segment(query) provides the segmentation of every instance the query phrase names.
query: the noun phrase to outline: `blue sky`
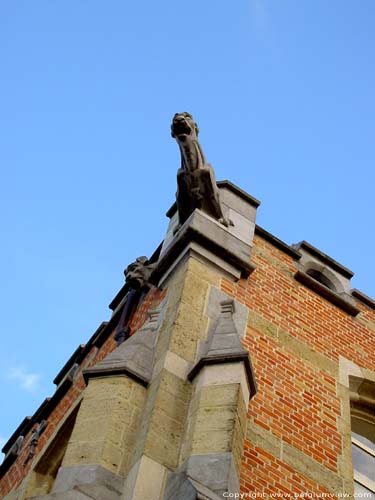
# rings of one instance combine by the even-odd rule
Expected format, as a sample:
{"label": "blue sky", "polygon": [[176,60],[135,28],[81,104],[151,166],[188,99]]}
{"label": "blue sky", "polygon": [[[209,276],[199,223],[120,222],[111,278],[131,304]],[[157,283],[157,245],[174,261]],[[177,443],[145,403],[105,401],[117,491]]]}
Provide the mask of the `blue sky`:
{"label": "blue sky", "polygon": [[1,178],[0,215],[1,241],[0,249],[1,367],[1,391],[0,440],[7,439],[25,415],[32,415],[43,399],[54,391],[52,380],[77,345],[86,341],[101,322],[110,316],[107,306],[123,283],[122,269],[139,255],[151,255],[167,230],[165,212],[174,200],[179,154],[168,128],[176,111],[190,111],[199,123],[204,151],[220,180],[227,178],[262,201],[257,223],[290,244],[306,239],[357,273],[351,283],[370,296],[375,296],[373,211],[375,106],[374,36],[375,4],[373,0],[350,1],[326,0],[206,0],[142,2],[70,0],[55,2],[44,0],[3,0],[0,4],[0,158]]}

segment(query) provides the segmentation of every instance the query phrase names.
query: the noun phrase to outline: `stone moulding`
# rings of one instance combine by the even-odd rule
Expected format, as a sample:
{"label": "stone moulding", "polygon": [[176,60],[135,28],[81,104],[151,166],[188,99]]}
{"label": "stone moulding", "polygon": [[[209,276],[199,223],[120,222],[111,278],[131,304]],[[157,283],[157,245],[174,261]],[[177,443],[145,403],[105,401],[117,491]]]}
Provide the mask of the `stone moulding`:
{"label": "stone moulding", "polygon": [[360,291],[356,289],[352,289],[354,290],[351,290],[351,295],[372,309],[374,309],[375,311],[375,301],[371,298],[366,295]]}
{"label": "stone moulding", "polygon": [[233,192],[239,197],[251,205],[252,205],[256,208],[260,207],[261,202],[257,199],[249,194],[245,191],[234,184],[231,181],[227,180],[217,181],[217,185],[219,189],[224,188],[226,188]]}
{"label": "stone moulding", "polygon": [[107,368],[91,369],[83,372],[83,374],[86,385],[91,378],[99,378],[117,376],[126,376],[132,379],[145,387],[148,387],[150,380],[143,377],[126,368],[118,367],[120,368],[111,368]]}
{"label": "stone moulding", "polygon": [[243,362],[245,369],[249,385],[250,393],[250,399],[256,394],[257,390],[257,385],[255,379],[254,372],[250,361],[249,354],[245,352],[244,353],[221,355],[202,357],[193,368],[188,375],[188,379],[191,383],[194,379],[202,369],[205,366],[218,364],[239,362]]}
{"label": "stone moulding", "polygon": [[256,224],[255,229],[255,234],[259,236],[269,242],[277,248],[285,253],[290,256],[297,260],[301,259],[302,255],[294,248],[281,240],[267,231],[263,228]]}
{"label": "stone moulding", "polygon": [[83,374],[86,384],[90,378],[117,376],[126,376],[131,378],[142,385],[147,387],[151,380],[154,360],[155,330],[155,326],[160,312],[150,311],[150,321],[140,330],[130,337],[109,354],[101,361],[94,366],[83,370]]}
{"label": "stone moulding", "polygon": [[327,300],[349,314],[354,317],[360,312],[358,308],[354,305],[346,298],[340,295],[319,282],[310,276],[306,273],[302,271],[297,271],[294,275],[294,277],[297,281],[306,286],[325,298]]}
{"label": "stone moulding", "polygon": [[194,242],[209,250],[213,254],[240,270],[242,276],[247,277],[254,271],[255,267],[250,261],[250,256],[251,246],[240,240],[235,236],[226,228],[197,209],[193,213],[180,229],[159,259],[157,267],[150,278],[156,284],[188,246],[190,242]]}

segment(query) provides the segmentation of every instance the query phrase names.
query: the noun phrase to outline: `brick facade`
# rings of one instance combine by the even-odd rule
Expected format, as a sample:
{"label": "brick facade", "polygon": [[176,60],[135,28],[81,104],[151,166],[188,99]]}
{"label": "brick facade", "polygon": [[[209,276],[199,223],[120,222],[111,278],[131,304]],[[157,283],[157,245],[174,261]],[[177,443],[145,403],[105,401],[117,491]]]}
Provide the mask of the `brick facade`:
{"label": "brick facade", "polygon": [[[257,267],[249,279],[234,283],[224,279],[221,286],[224,291],[249,308],[250,314],[246,337],[244,343],[251,354],[258,382],[259,392],[249,406],[248,416],[251,428],[258,427],[279,443],[278,453],[282,444],[287,444],[336,474],[341,475],[340,467],[343,461],[351,459],[344,454],[340,424],[342,403],[338,393],[339,356],[343,356],[362,367],[375,367],[375,311],[359,301],[360,314],[354,318],[312,291],[297,282],[293,277],[297,269],[293,259],[261,237],[256,237],[252,257]],[[287,493],[317,493],[330,491],[302,474],[279,458],[277,453],[272,454],[257,446],[248,439],[245,444],[242,468],[241,485],[244,492]]]}
{"label": "brick facade", "polygon": [[[241,494],[285,495],[354,493],[350,444],[349,386],[345,382],[343,367],[349,363],[366,372],[370,380],[375,381],[375,305],[370,299],[361,299],[348,291],[339,300],[350,301],[352,314],[296,279],[296,273],[301,269],[299,252],[256,227],[249,258],[255,270],[246,277],[235,278],[227,269],[221,270],[223,254],[212,265],[209,258],[197,258],[192,250],[170,273],[159,288],[153,286],[130,319],[131,333],[136,334],[147,323],[149,312],[164,303],[165,311],[156,328],[149,331],[157,338],[154,375],[146,389],[140,388],[136,406],[143,405],[143,415],[130,440],[125,427],[120,442],[132,443],[127,451],[135,460],[127,459],[126,467],[112,466],[110,458],[97,462],[125,481],[125,490],[130,487],[133,465],[137,464],[138,475],[143,467],[160,478],[160,493],[168,483],[168,474],[177,473],[185,460],[219,454],[232,457],[235,468],[242,453],[239,478]],[[47,495],[51,490],[38,481],[35,469],[70,412],[83,399],[86,403],[79,409],[77,422],[89,426],[92,419],[99,419],[92,429],[97,429],[114,417],[95,415],[97,387],[106,395],[106,378],[90,381],[87,389],[82,371],[106,359],[118,347],[113,337],[119,320],[120,305],[108,323],[99,330],[77,356],[79,366],[68,388],[54,406],[40,411],[48,425],[38,441],[33,458],[25,463],[33,430],[41,420],[37,417],[27,426],[20,452],[0,477],[0,497],[13,500]],[[208,343],[215,323],[207,310],[213,291],[234,300],[234,309],[244,311],[244,333],[239,332],[242,344],[250,355],[258,389],[256,395],[238,396],[245,385],[234,364],[242,365],[241,354],[230,353],[234,361],[228,365],[228,381],[219,379],[209,365],[191,381],[187,376],[198,358],[204,342]],[[64,457],[66,466],[93,464],[97,452],[87,437],[91,452],[90,459],[78,450],[83,440],[76,423]],[[108,398],[107,409],[121,405],[133,381],[120,387],[122,401]],[[225,405],[215,395],[221,386],[224,395],[230,386],[234,395]],[[206,443],[203,437],[198,446],[193,437],[213,430],[217,433]],[[120,498],[141,498],[142,486],[137,486]],[[111,420],[113,427],[105,438],[112,444],[119,426]],[[143,493],[145,500],[174,497],[164,494]],[[247,423],[243,421],[241,414],[243,401],[248,402]],[[158,428],[163,429],[165,439],[159,442]],[[121,383],[117,379],[108,383],[110,388]],[[210,484],[202,478],[202,489]],[[132,407],[124,403],[128,412],[133,412]],[[207,467],[211,467],[210,458],[205,458]],[[332,264],[333,269],[340,269],[339,264]],[[116,453],[122,453],[116,442]]]}

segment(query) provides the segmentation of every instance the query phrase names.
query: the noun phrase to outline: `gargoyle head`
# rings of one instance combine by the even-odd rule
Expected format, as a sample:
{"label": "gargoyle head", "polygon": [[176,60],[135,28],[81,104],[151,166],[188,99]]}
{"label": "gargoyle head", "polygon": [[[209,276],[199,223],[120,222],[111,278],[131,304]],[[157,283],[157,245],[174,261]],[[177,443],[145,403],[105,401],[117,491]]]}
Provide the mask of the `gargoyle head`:
{"label": "gargoyle head", "polygon": [[138,290],[146,286],[149,286],[149,279],[155,265],[151,264],[146,264],[148,261],[147,257],[143,256],[137,258],[134,262],[127,266],[124,272],[126,282],[129,286],[131,288]]}
{"label": "gargoyle head", "polygon": [[180,139],[184,139],[188,137],[193,139],[197,139],[199,131],[198,127],[193,118],[192,115],[186,112],[181,113],[176,113],[173,118],[171,126],[171,134],[173,138]]}

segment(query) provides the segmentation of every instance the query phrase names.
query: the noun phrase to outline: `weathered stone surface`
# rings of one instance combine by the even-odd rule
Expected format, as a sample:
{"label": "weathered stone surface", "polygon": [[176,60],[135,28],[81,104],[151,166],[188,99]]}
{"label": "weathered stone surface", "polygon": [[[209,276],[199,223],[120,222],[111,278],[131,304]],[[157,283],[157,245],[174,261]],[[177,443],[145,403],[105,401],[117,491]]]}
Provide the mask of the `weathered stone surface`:
{"label": "weathered stone surface", "polygon": [[198,387],[211,386],[222,386],[223,388],[231,384],[238,384],[241,390],[243,399],[247,407],[250,395],[246,372],[243,362],[234,361],[233,363],[215,364],[205,366],[199,374]]}
{"label": "weathered stone surface", "polygon": [[185,472],[188,476],[217,494],[221,496],[223,492],[229,492],[234,493],[239,491],[239,480],[237,471],[233,461],[233,457],[231,453],[222,453],[220,454],[194,455],[190,457],[180,469]]}
{"label": "weathered stone surface", "polygon": [[143,456],[132,468],[128,475],[123,489],[122,500],[158,500],[161,498],[166,476],[168,471],[165,467],[146,456]]}
{"label": "weathered stone surface", "polygon": [[217,181],[220,192],[221,199],[223,204],[229,207],[234,211],[241,215],[248,220],[255,223],[256,217],[256,212],[261,202],[228,180]]}
{"label": "weathered stone surface", "polygon": [[95,378],[90,380],[76,420],[72,435],[63,460],[63,467],[80,466],[95,464],[101,465],[110,471],[119,475],[125,475],[130,465],[129,461],[137,436],[137,432],[146,395],[146,388],[134,381],[123,376],[119,377]]}
{"label": "weathered stone surface", "polygon": [[[209,262],[211,253],[213,263],[219,268],[227,272],[229,268],[222,268],[220,261],[216,257],[231,265],[246,277],[255,269],[250,260],[251,246],[237,235],[234,228],[227,228],[222,225],[204,213],[200,210],[196,209],[185,222],[173,239],[169,239],[170,243],[168,247],[163,247],[153,279],[160,280],[188,248],[188,245],[192,242],[197,243],[203,250],[202,256]],[[199,253],[199,246],[194,249]]]}
{"label": "weathered stone surface", "polygon": [[164,500],[173,500],[177,498],[184,500],[197,500],[197,491],[196,489],[184,472],[179,474],[172,474],[168,479],[166,487],[164,496]]}
{"label": "weathered stone surface", "polygon": [[152,272],[155,267],[155,264],[150,264],[147,257],[142,256],[137,258],[134,262],[128,265],[124,271],[126,283],[130,288],[137,290],[143,289],[151,286],[149,280]]}
{"label": "weathered stone surface", "polygon": [[213,500],[219,500],[223,497],[217,495],[209,489],[192,479],[183,472],[176,474],[171,474],[168,480],[163,500]]}
{"label": "weathered stone surface", "polygon": [[231,299],[226,299],[220,303],[221,310],[214,328],[205,344],[201,349],[202,354],[200,358],[189,374],[189,380],[193,380],[203,367],[214,364],[219,364],[239,362],[244,364],[246,372],[248,385],[250,393],[250,398],[254,396],[257,390],[254,372],[252,366],[248,352],[242,346],[233,318],[234,301]]}
{"label": "weathered stone surface", "polygon": [[111,490],[118,495],[121,493],[123,484],[123,478],[114,474],[107,469],[99,465],[83,465],[85,466],[62,467],[59,471],[54,484],[52,491],[54,493],[69,491],[77,487],[82,491],[86,488],[90,486],[92,488],[98,486]]}
{"label": "weathered stone surface", "polygon": [[167,467],[173,468],[177,466],[181,441],[187,415],[187,410],[191,389],[190,384],[164,369],[163,369],[157,378],[153,380],[149,388],[147,401],[141,416],[139,430],[137,438],[136,449],[132,460],[132,464],[136,463],[144,454],[153,460]]}
{"label": "weathered stone surface", "polygon": [[[217,183],[221,197],[223,201],[222,205],[226,216],[233,224],[227,228],[230,234],[234,236],[238,241],[243,243],[251,249],[255,228],[256,209],[260,202],[249,195],[233,184],[228,181],[222,181]],[[202,242],[199,248],[190,248],[190,256],[194,252],[197,257],[199,256],[210,265],[210,263],[235,280],[239,279],[242,271],[238,266],[236,271],[236,263],[223,252],[214,251],[215,247],[215,241],[210,242],[206,240]],[[179,220],[178,213],[174,205],[167,214],[171,219],[161,252],[162,261],[166,252],[179,237],[176,231],[179,226]],[[186,247],[192,246],[192,241],[199,244],[199,238],[191,238],[191,242],[186,244]],[[253,270],[253,267],[244,271],[244,274],[249,273]],[[247,260],[249,262],[250,254],[249,252]],[[182,250],[180,247],[179,251],[181,255]]]}
{"label": "weathered stone surface", "polygon": [[222,386],[210,386],[202,388],[192,401],[189,411],[188,424],[185,436],[186,442],[184,449],[184,456],[187,457],[191,455],[232,452],[233,437],[238,401],[240,394],[240,388],[239,384],[229,384]]}
{"label": "weathered stone surface", "polygon": [[124,374],[137,380],[146,385],[150,382],[153,368],[154,353],[155,335],[149,329],[139,331],[124,342],[99,363],[92,367],[84,370],[84,375],[86,379],[97,377],[112,376],[118,374]]}
{"label": "weathered stone surface", "polygon": [[[27,500],[91,500],[96,499],[94,500],[99,500],[99,498],[103,498],[103,500],[115,500],[114,498],[102,497],[97,497],[89,496],[82,492],[77,489],[61,493],[52,493],[45,495],[33,497],[28,498]],[[98,494],[102,495],[103,493],[98,487]]]}
{"label": "weathered stone surface", "polygon": [[242,345],[233,319],[234,307],[234,301],[231,299],[225,299],[220,304],[220,310],[219,317],[217,321],[216,327],[211,338],[208,342],[207,351],[205,355],[206,358],[229,355],[242,354],[246,352]]}
{"label": "weathered stone surface", "polygon": [[[207,304],[205,311],[205,315],[209,316],[210,322],[210,329],[215,327],[217,321],[218,313],[221,309],[221,303],[229,298],[224,292],[214,286],[210,286],[208,295]],[[236,331],[241,338],[245,337],[248,317],[248,308],[234,299],[232,299],[234,305],[232,313],[232,318]]]}

